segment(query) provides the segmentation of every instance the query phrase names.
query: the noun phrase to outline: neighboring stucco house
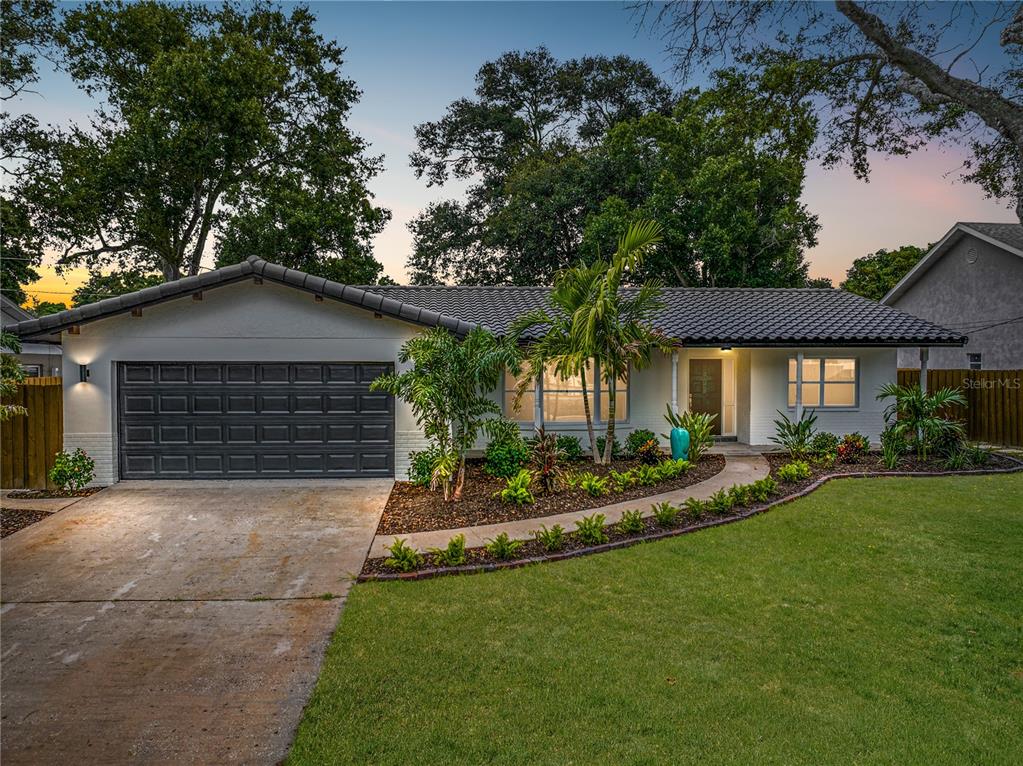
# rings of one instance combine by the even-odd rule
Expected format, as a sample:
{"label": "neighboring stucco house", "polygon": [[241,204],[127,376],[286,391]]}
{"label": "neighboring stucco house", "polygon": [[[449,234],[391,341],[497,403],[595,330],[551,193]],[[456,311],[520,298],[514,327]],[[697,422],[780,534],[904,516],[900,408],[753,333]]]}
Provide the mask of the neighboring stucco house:
{"label": "neighboring stucco house", "polygon": [[[27,376],[33,377],[60,376],[62,364],[62,351],[57,338],[48,335],[45,340],[27,341],[22,344],[21,352],[15,355]],[[5,329],[18,323],[34,319],[33,315],[5,296],[0,295],[0,325]]]}
{"label": "neighboring stucco house", "polygon": [[[246,262],[22,323],[15,328],[23,340],[59,331],[65,351],[65,447],[83,447],[96,459],[98,484],[129,478],[260,478],[317,476],[405,476],[409,452],[426,444],[408,405],[368,388],[374,377],[397,366],[400,346],[423,327],[441,326],[461,335],[478,323],[500,335],[522,311],[546,304],[546,288],[490,287],[351,287],[252,258]],[[664,431],[666,405],[718,413],[721,434],[747,444],[767,445],[778,410],[794,415],[802,408],[816,407],[819,427],[841,434],[857,429],[876,441],[883,424],[876,389],[896,378],[896,348],[907,345],[960,346],[966,338],[918,318],[843,291],[824,289],[698,289],[666,288],[656,325],[678,343],[676,352],[657,355],[652,364],[622,381],[618,409],[622,434],[637,428]],[[581,393],[574,381],[543,380],[517,412],[508,375],[492,397],[527,430],[542,422],[551,430],[584,434]],[[598,387],[591,403],[599,421],[606,411],[606,390]]]}
{"label": "neighboring stucco house", "polygon": [[[957,223],[880,302],[969,336],[969,342],[963,347],[934,348],[927,353],[927,366],[931,369],[966,369],[1003,370],[1023,368],[1023,225],[995,223]],[[906,347],[899,350],[899,368],[919,368],[921,364],[920,348]]]}

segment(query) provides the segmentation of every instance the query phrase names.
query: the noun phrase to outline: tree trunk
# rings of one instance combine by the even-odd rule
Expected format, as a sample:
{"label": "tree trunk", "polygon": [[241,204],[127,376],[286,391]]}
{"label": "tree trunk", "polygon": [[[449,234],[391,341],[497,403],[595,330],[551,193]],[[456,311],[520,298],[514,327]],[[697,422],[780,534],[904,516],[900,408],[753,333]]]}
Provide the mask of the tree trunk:
{"label": "tree trunk", "polygon": [[615,434],[616,408],[616,377],[612,377],[609,383],[608,420],[604,453],[604,463],[610,463],[613,458],[613,449]]}
{"label": "tree trunk", "polygon": [[585,416],[592,457],[595,464],[600,464],[601,460],[598,452],[595,437],[592,414],[589,401],[585,365],[580,374]]}
{"label": "tree trunk", "polygon": [[456,502],[461,500],[465,478],[465,456],[463,452],[460,460],[455,483],[454,491],[451,499]]}

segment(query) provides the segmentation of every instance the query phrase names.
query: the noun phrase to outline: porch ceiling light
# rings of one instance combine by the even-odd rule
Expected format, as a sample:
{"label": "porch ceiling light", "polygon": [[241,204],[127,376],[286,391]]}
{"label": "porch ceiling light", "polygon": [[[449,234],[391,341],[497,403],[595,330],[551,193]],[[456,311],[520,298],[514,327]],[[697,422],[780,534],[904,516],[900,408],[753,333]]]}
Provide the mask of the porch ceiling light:
{"label": "porch ceiling light", "polygon": [[724,352],[733,350],[731,346],[722,346],[720,350]]}

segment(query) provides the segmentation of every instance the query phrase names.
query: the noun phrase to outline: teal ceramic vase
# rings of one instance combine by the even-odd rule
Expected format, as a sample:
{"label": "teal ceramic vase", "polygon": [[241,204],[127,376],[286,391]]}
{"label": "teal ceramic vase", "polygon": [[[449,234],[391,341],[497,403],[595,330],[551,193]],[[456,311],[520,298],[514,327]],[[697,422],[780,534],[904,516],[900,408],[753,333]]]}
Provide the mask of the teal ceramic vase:
{"label": "teal ceramic vase", "polygon": [[688,455],[690,443],[690,436],[687,430],[679,427],[676,427],[671,430],[670,439],[672,458],[676,460],[681,459],[688,459]]}

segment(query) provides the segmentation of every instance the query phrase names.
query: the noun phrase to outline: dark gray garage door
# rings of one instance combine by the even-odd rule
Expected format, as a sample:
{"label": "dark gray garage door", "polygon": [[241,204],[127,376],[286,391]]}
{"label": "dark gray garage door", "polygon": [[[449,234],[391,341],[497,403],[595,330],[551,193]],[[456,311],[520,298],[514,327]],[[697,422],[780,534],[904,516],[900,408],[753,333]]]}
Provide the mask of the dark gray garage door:
{"label": "dark gray garage door", "polygon": [[123,479],[342,477],[393,476],[394,467],[394,400],[390,395],[368,391],[371,381],[393,367],[386,363],[167,363],[119,363],[118,370],[119,468]]}

